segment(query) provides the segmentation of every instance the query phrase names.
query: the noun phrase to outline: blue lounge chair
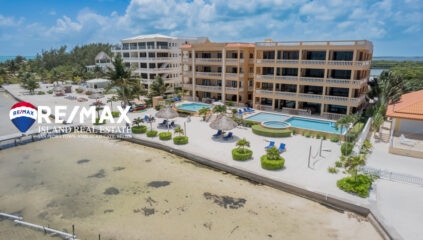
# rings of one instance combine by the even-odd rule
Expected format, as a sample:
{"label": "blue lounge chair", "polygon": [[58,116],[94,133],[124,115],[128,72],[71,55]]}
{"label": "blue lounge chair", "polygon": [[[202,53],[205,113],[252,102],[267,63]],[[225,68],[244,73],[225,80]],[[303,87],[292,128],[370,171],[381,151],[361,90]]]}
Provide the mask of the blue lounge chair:
{"label": "blue lounge chair", "polygon": [[270,144],[264,148],[268,149],[272,147],[274,147],[275,143],[274,141],[270,141]]}
{"label": "blue lounge chair", "polygon": [[158,124],[160,125],[158,126],[163,126],[167,125],[167,120],[163,120],[163,122]]}
{"label": "blue lounge chair", "polygon": [[224,136],[223,139],[226,140],[233,137],[233,136],[232,132],[229,132],[228,135]]}
{"label": "blue lounge chair", "polygon": [[242,115],[243,113],[241,109],[240,108],[238,113]]}
{"label": "blue lounge chair", "polygon": [[247,110],[250,112],[254,112],[255,110],[249,107],[247,107]]}
{"label": "blue lounge chair", "polygon": [[218,137],[222,135],[222,130],[218,130],[218,132],[217,133],[212,136],[214,137]]}
{"label": "blue lounge chair", "polygon": [[173,120],[169,125],[168,127],[171,128],[175,127],[175,123]]}
{"label": "blue lounge chair", "polygon": [[145,115],[144,120],[144,121],[148,121],[148,119],[147,115]]}
{"label": "blue lounge chair", "polygon": [[175,96],[174,101],[178,101],[178,97],[177,99]]}
{"label": "blue lounge chair", "polygon": [[177,101],[181,101],[182,100],[181,97],[176,98],[179,100]]}
{"label": "blue lounge chair", "polygon": [[281,152],[285,150],[285,144],[283,143],[281,143],[278,150]]}
{"label": "blue lounge chair", "polygon": [[244,112],[248,112],[249,113],[254,112],[246,108],[244,108]]}

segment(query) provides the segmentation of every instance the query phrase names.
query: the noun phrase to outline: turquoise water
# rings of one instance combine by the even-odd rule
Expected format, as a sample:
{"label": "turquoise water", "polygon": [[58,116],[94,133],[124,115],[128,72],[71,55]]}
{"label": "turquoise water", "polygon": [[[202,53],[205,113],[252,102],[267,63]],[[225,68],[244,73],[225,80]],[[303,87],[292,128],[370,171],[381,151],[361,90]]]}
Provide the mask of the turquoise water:
{"label": "turquoise water", "polygon": [[[285,121],[285,122],[289,123],[293,127],[312,130],[325,132],[332,133],[337,133],[337,134],[341,133],[341,129],[336,130],[333,122],[322,120],[310,119],[297,117],[293,117]],[[344,134],[346,130],[344,127],[343,132]]]}
{"label": "turquoise water", "polygon": [[206,104],[194,103],[185,103],[187,104],[182,104],[177,106],[178,109],[194,112],[195,112],[201,109],[202,108],[211,108],[211,106]]}
{"label": "turquoise water", "polygon": [[266,113],[262,112],[263,113],[259,113],[246,118],[245,119],[247,120],[259,122],[276,121],[282,121],[288,118],[288,116],[279,114]]}
{"label": "turquoise water", "polygon": [[[6,62],[4,61],[15,59],[16,56],[0,56],[0,62]],[[23,56],[24,58],[29,59],[35,59],[35,56]]]}
{"label": "turquoise water", "polygon": [[263,122],[262,125],[269,128],[273,128],[278,129],[285,128],[289,127],[289,124],[285,122],[277,121],[269,121],[267,122]]}

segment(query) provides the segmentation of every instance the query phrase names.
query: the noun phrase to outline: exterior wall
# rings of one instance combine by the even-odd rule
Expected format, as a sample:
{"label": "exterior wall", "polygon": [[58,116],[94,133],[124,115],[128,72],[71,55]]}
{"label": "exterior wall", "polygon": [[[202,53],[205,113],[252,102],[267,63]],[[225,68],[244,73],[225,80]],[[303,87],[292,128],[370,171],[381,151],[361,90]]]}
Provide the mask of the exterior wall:
{"label": "exterior wall", "polygon": [[415,134],[423,134],[423,121],[412,120],[406,119],[398,119],[399,121],[398,132],[410,133]]}
{"label": "exterior wall", "polygon": [[397,148],[390,146],[389,149],[389,153],[405,156],[407,156],[417,158],[422,158],[423,160],[423,152],[421,151],[416,151],[408,149],[403,149]]}

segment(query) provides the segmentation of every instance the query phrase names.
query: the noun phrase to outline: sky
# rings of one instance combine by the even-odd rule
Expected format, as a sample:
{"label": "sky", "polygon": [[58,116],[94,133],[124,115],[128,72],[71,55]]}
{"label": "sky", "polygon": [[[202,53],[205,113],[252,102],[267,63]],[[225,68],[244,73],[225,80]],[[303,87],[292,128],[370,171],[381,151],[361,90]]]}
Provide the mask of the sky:
{"label": "sky", "polygon": [[275,41],[338,40],[354,40],[367,39],[374,43],[374,56],[423,56],[423,0],[240,0],[190,0],[186,1],[172,0],[45,0],[41,1],[31,0],[0,0],[0,56],[19,55],[31,56],[46,50],[66,45],[70,48],[76,45],[99,42],[117,44],[121,39],[139,35],[158,33],[178,37],[207,36],[211,41],[222,42],[258,42],[269,38]]}

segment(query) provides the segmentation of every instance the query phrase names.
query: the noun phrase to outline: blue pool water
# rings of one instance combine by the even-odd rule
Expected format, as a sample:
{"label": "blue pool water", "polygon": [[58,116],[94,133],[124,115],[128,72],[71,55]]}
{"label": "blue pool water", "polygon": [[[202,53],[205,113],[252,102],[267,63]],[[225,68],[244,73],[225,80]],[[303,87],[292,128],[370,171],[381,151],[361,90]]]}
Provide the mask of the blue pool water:
{"label": "blue pool water", "polygon": [[286,128],[290,126],[291,125],[285,122],[277,121],[266,121],[268,122],[263,122],[262,125],[269,128],[279,129]]}
{"label": "blue pool water", "polygon": [[[325,132],[332,133],[337,133],[337,134],[341,133],[341,129],[336,130],[333,122],[322,120],[310,119],[298,117],[293,117],[285,121],[286,122],[290,124],[293,127],[306,129]],[[344,127],[343,132],[344,134],[346,130]]]}
{"label": "blue pool water", "polygon": [[178,109],[194,112],[196,112],[202,108],[211,108],[211,106],[206,104],[194,103],[185,103],[187,104],[182,104],[177,106]]}
{"label": "blue pool water", "polygon": [[268,113],[261,112],[261,113],[256,114],[249,117],[245,118],[247,120],[259,122],[276,121],[282,121],[288,118],[289,117],[285,115]]}

